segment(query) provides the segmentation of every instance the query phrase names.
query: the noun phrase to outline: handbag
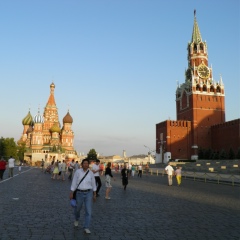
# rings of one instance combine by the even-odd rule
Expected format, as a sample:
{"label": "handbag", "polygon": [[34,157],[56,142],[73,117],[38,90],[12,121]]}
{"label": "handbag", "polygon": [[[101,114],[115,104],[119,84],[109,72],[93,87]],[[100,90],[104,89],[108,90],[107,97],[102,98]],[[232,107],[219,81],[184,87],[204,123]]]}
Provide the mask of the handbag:
{"label": "handbag", "polygon": [[84,176],[80,181],[76,189],[73,193],[73,199],[77,200],[76,199],[76,194],[78,187],[87,175],[89,171],[89,169]]}

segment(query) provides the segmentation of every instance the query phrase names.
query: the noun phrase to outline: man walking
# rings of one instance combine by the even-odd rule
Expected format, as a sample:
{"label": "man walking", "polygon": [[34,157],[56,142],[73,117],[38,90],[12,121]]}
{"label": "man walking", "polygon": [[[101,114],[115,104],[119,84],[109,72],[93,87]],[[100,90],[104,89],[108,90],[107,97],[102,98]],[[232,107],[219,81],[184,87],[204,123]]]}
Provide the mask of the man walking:
{"label": "man walking", "polygon": [[166,166],[165,171],[168,175],[168,185],[171,186],[172,186],[172,176],[174,172],[174,170],[172,166],[171,166],[169,161],[167,168]]}
{"label": "man walking", "polygon": [[123,187],[124,185],[124,189],[125,191],[128,184],[129,169],[127,167],[125,163],[124,166],[125,167],[121,170],[122,182]]}
{"label": "man walking", "polygon": [[95,164],[93,164],[92,169],[92,171],[94,174],[95,179],[97,188],[96,193],[97,198],[99,195],[100,197],[99,192],[102,185],[100,175],[100,170],[101,172],[100,165],[100,161],[101,160],[97,159]]}
{"label": "man walking", "polygon": [[72,180],[73,171],[75,167],[74,159],[73,159],[70,164],[68,168],[69,174],[69,175],[68,179],[71,180]]}
{"label": "man walking", "polygon": [[91,219],[92,207],[92,198],[95,202],[96,200],[96,185],[94,176],[92,171],[89,170],[89,162],[87,159],[83,159],[82,162],[82,168],[77,170],[74,175],[71,186],[70,199],[70,200],[73,199],[73,193],[76,189],[76,206],[74,209],[74,213],[75,217],[74,226],[77,227],[80,216],[80,212],[83,204],[84,204],[85,212],[84,220],[85,218],[84,225],[83,225],[85,233],[89,234],[91,233],[89,229]]}
{"label": "man walking", "polygon": [[13,177],[13,173],[15,160],[14,157],[13,159],[11,155],[10,158],[8,161],[9,175],[9,177]]}

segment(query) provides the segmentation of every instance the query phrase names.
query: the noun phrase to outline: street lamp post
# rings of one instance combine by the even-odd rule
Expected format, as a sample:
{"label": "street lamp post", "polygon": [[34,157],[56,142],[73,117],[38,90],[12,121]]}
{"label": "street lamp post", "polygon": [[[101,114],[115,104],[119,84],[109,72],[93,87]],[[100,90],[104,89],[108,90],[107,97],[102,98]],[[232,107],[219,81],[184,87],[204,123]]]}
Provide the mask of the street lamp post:
{"label": "street lamp post", "polygon": [[160,143],[159,152],[160,150],[160,162],[164,163],[163,162],[163,147],[165,142],[166,144],[166,141],[160,140],[161,141],[157,143]]}

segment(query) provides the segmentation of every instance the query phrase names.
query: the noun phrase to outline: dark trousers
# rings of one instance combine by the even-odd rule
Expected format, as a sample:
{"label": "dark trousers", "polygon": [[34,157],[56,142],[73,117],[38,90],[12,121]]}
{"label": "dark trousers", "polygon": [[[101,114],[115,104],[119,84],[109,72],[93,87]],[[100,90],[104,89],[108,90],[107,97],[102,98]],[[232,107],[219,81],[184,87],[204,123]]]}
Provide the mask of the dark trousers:
{"label": "dark trousers", "polygon": [[142,170],[139,170],[138,173],[138,177],[142,177]]}
{"label": "dark trousers", "polygon": [[5,169],[1,169],[0,172],[0,178],[2,181],[3,177],[3,176]]}
{"label": "dark trousers", "polygon": [[69,173],[69,175],[68,179],[71,180],[72,180],[73,169],[68,169]]}
{"label": "dark trousers", "polygon": [[95,179],[97,188],[96,193],[98,193],[102,185],[101,180],[99,176],[95,176]]}

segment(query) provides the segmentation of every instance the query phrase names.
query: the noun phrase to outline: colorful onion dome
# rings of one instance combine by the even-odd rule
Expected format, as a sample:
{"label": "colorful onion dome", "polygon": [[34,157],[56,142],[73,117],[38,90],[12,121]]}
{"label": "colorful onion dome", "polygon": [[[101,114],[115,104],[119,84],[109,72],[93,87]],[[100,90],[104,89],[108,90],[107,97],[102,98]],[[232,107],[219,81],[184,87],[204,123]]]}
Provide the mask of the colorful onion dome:
{"label": "colorful onion dome", "polygon": [[34,123],[43,123],[44,121],[44,117],[41,115],[40,114],[39,110],[37,115],[35,115],[34,119]]}
{"label": "colorful onion dome", "polygon": [[63,123],[73,123],[73,119],[69,113],[69,110],[68,112],[63,119]]}
{"label": "colorful onion dome", "polygon": [[61,131],[61,130],[57,124],[54,124],[50,129],[51,132],[54,133],[52,132],[56,132],[60,133]]}
{"label": "colorful onion dome", "polygon": [[26,132],[28,134],[32,132],[33,132],[33,127],[30,125]]}
{"label": "colorful onion dome", "polygon": [[31,115],[30,111],[29,111],[26,117],[22,120],[22,124],[25,125],[32,125],[33,119]]}

